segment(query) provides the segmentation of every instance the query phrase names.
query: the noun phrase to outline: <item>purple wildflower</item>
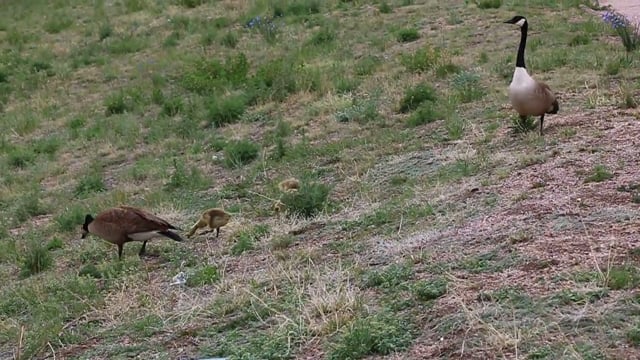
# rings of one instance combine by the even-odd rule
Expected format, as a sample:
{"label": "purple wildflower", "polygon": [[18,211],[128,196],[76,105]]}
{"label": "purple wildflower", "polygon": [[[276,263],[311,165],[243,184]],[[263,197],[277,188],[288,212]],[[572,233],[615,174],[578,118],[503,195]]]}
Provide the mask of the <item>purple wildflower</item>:
{"label": "purple wildflower", "polygon": [[628,20],[622,15],[614,12],[607,12],[602,15],[603,20],[611,25],[613,29],[618,29],[622,27],[624,27],[628,24]]}
{"label": "purple wildflower", "polygon": [[607,12],[602,15],[603,22],[610,24],[613,30],[615,31],[622,41],[627,51],[631,51],[640,47],[640,26],[637,22],[634,23],[621,14],[614,12]]}

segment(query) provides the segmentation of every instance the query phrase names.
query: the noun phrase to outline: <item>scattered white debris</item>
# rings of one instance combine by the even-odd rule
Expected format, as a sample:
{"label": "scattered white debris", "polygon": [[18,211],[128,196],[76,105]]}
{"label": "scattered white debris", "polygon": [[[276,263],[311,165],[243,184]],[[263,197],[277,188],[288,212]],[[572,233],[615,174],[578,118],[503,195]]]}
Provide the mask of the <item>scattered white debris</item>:
{"label": "scattered white debris", "polygon": [[180,272],[172,278],[173,282],[172,281],[171,285],[183,285],[185,284],[188,277],[186,273],[184,272]]}

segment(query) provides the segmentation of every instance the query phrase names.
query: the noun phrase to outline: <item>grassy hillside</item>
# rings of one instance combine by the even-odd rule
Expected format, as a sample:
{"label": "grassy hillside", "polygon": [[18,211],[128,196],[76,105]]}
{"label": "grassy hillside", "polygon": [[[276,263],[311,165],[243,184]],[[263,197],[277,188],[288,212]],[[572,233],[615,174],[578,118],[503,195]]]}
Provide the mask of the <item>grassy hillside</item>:
{"label": "grassy hillside", "polygon": [[[640,346],[639,236],[638,117],[638,54],[628,54],[609,26],[574,0],[476,1],[396,0],[383,1],[309,0],[34,0],[0,2],[0,358],[147,359],[191,359],[219,356],[234,359],[422,359],[427,358],[628,359]],[[143,207],[187,230],[207,207],[222,206],[234,216],[218,237],[203,233],[180,243],[158,238],[147,245],[151,257],[138,258],[139,243],[125,244],[123,260],[118,262],[116,247],[96,237],[79,238],[84,216],[123,203]],[[502,22],[517,14],[526,15],[531,23],[526,62],[531,73],[559,93],[560,113],[546,117],[544,137],[537,134],[537,120],[518,125],[507,98],[519,37],[519,28]],[[303,181],[299,193],[283,194],[277,182],[292,176]],[[187,284],[173,285],[173,277],[184,272]],[[280,200],[285,210],[273,211]]]}

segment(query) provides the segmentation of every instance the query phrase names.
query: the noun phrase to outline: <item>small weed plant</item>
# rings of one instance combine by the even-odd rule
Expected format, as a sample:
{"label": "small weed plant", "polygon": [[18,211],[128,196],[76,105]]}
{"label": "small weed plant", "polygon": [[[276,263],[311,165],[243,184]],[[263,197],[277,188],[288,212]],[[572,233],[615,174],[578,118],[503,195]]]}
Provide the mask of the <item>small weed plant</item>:
{"label": "small weed plant", "polygon": [[239,167],[243,165],[247,164],[257,158],[260,146],[248,140],[240,140],[238,141],[234,141],[227,144],[224,149],[225,158],[224,161],[226,166],[230,168],[233,167]]}
{"label": "small weed plant", "polygon": [[28,277],[44,271],[52,267],[53,263],[53,259],[46,246],[36,241],[31,241],[25,251],[21,267],[21,275],[24,277]]}

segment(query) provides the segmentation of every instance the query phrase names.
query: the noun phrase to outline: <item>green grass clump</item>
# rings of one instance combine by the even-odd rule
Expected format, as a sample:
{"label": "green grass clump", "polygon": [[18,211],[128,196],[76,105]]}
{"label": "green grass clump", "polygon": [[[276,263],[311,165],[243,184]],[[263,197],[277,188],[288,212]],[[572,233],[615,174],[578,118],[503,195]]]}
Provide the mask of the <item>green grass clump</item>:
{"label": "green grass clump", "polygon": [[306,181],[302,181],[300,185],[300,189],[296,192],[284,194],[281,200],[286,207],[287,214],[305,217],[312,217],[324,209],[327,205],[327,201],[330,189],[327,185],[320,183]]}
{"label": "green grass clump", "polygon": [[125,35],[127,36],[109,38],[109,41],[106,42],[106,48],[107,52],[113,55],[122,55],[139,52],[145,49],[149,46],[149,42],[146,37],[142,37],[130,35]]}
{"label": "green grass clump", "polygon": [[50,158],[54,158],[53,157],[62,145],[62,140],[58,137],[54,135],[50,135],[39,139],[33,142],[32,147],[36,154],[41,154],[49,156]]}
{"label": "green grass clump", "polygon": [[418,299],[423,301],[427,301],[436,299],[442,296],[446,293],[447,289],[447,283],[446,279],[440,278],[428,281],[422,281],[418,282],[413,285],[413,292]]}
{"label": "green grass clump", "polygon": [[33,149],[25,147],[13,147],[8,151],[7,161],[8,165],[14,168],[25,168],[30,165],[34,163],[36,159],[36,155]]}
{"label": "green grass clump", "polygon": [[133,105],[125,92],[119,91],[108,96],[105,100],[105,112],[107,116],[117,114],[122,114],[129,111],[133,110]]}
{"label": "green grass clump", "polygon": [[501,7],[502,5],[502,0],[475,0],[476,5],[481,9],[497,9]]}
{"label": "green grass clump", "polygon": [[165,189],[170,190],[182,189],[189,190],[198,190],[207,188],[210,183],[209,179],[203,175],[199,168],[195,166],[191,166],[188,172],[183,163],[175,159],[173,161],[173,171],[168,181],[165,185]]}
{"label": "green grass clump", "polygon": [[240,231],[239,233],[235,234],[235,242],[231,249],[231,254],[235,255],[239,255],[243,253],[255,249],[255,243],[263,237],[268,234],[270,230],[268,226],[261,224],[245,230]]}
{"label": "green grass clump", "polygon": [[87,264],[83,266],[82,266],[78,272],[78,276],[84,276],[91,277],[97,279],[99,279],[103,277],[102,273],[99,270],[94,264]]}
{"label": "green grass clump", "polygon": [[461,67],[451,62],[447,62],[441,64],[437,66],[436,71],[436,76],[440,78],[443,78],[451,74],[456,74],[462,71]]}
{"label": "green grass clump", "polygon": [[407,126],[414,127],[430,123],[437,120],[441,117],[441,113],[437,108],[434,103],[429,101],[421,104],[418,107],[409,117],[407,120]]}
{"label": "green grass clump", "polygon": [[381,270],[373,270],[364,274],[363,279],[363,283],[365,287],[375,287],[385,289],[395,289],[413,276],[413,271],[412,267],[405,264],[392,264]]}
{"label": "green grass clump", "polygon": [[637,325],[627,331],[626,336],[627,339],[633,346],[638,347],[640,346],[640,326]]}
{"label": "green grass clump", "polygon": [[31,68],[34,73],[43,73],[47,76],[50,77],[55,75],[55,72],[51,63],[44,61],[35,61],[31,63]]}
{"label": "green grass clump", "polygon": [[585,183],[592,182],[600,182],[605,181],[612,178],[613,174],[608,170],[606,166],[602,165],[597,165],[592,169],[592,174],[585,179]]}
{"label": "green grass clump", "polygon": [[337,38],[336,32],[332,28],[328,27],[323,27],[317,31],[312,35],[307,44],[312,46],[321,47],[325,47],[333,43]]}
{"label": "green grass clump", "polygon": [[464,71],[454,75],[452,79],[452,87],[461,102],[465,103],[477,100],[483,97],[486,93],[486,91],[480,83],[480,77],[478,74],[466,71]]}
{"label": "green grass clump", "polygon": [[213,265],[203,265],[205,266],[198,267],[187,279],[186,285],[192,287],[196,287],[208,285],[215,283],[220,277],[217,267]]}
{"label": "green grass clump", "polygon": [[381,14],[388,14],[393,12],[393,10],[389,4],[385,1],[384,1],[382,2],[381,2],[378,8]]}
{"label": "green grass clump", "polygon": [[370,55],[364,57],[356,62],[355,67],[355,74],[359,76],[365,76],[370,75],[374,73],[377,67],[379,67],[382,61],[378,56]]}
{"label": "green grass clump", "polygon": [[9,74],[7,69],[1,68],[0,69],[0,83],[8,83],[9,81]]}
{"label": "green grass clump", "polygon": [[175,116],[180,113],[184,110],[184,105],[181,97],[173,97],[171,98],[163,100],[162,108],[162,112],[166,115],[171,117]]}
{"label": "green grass clump", "polygon": [[106,187],[101,170],[94,169],[80,178],[77,183],[74,192],[76,196],[85,197],[93,193],[106,191]]}
{"label": "green grass clump", "polygon": [[36,240],[30,240],[21,261],[21,277],[28,277],[40,273],[49,269],[53,266],[53,259],[48,249]]}
{"label": "green grass clump", "polygon": [[181,81],[182,86],[187,90],[200,94],[211,94],[220,89],[224,89],[230,87],[235,87],[244,84],[246,80],[250,65],[245,54],[241,52],[229,55],[222,61],[219,59],[211,59],[207,57],[200,58],[185,65]]}
{"label": "green grass clump", "polygon": [[222,98],[215,97],[210,100],[208,108],[207,118],[208,122],[216,127],[220,127],[226,124],[232,123],[239,119],[246,111],[248,104],[248,97],[244,94],[238,94],[236,95],[232,95]]}
{"label": "green grass clump", "polygon": [[81,207],[77,205],[72,206],[67,208],[61,213],[53,218],[53,220],[57,225],[59,230],[65,232],[73,231],[78,229],[80,225],[84,222],[84,216],[86,215],[86,211]]}
{"label": "green grass clump", "polygon": [[401,62],[409,72],[420,73],[427,72],[437,67],[442,60],[443,55],[440,49],[429,46],[423,47],[411,54],[403,54],[401,57]]}
{"label": "green grass clump", "polygon": [[44,205],[41,199],[42,193],[36,189],[34,189],[27,193],[26,193],[19,197],[15,203],[14,212],[14,218],[19,224],[35,216],[47,214],[49,210],[48,206]]}
{"label": "green grass clump", "polygon": [[98,30],[98,37],[99,41],[102,41],[113,35],[113,27],[108,23],[104,23],[102,24],[101,24]]}
{"label": "green grass clump", "polygon": [[399,111],[403,113],[407,113],[416,109],[423,103],[429,101],[431,102],[436,100],[437,97],[435,89],[429,85],[425,83],[421,83],[405,90],[405,93],[399,105]]}
{"label": "green grass clump", "polygon": [[242,166],[251,162],[257,158],[260,149],[259,145],[248,140],[241,140],[237,141],[232,141],[227,144],[224,149],[224,165],[230,168]]}
{"label": "green grass clump", "polygon": [[377,314],[358,319],[344,330],[339,336],[328,352],[327,358],[331,360],[348,359],[361,359],[371,355],[386,355],[395,352],[400,352],[409,347],[413,340],[413,327],[411,323],[408,319],[404,319],[396,314],[382,312]]}
{"label": "green grass clump", "polygon": [[207,1],[205,0],[176,0],[177,4],[186,8],[195,8],[205,3]]}
{"label": "green grass clump", "polygon": [[51,34],[55,34],[59,33],[73,25],[73,20],[64,14],[55,13],[50,15],[52,16],[44,23],[43,27],[45,31]]}
{"label": "green grass clump", "polygon": [[573,36],[569,42],[569,46],[575,46],[586,45],[590,44],[592,40],[590,35],[584,34],[578,34]]}
{"label": "green grass clump", "polygon": [[286,58],[280,58],[268,62],[258,67],[255,74],[251,80],[252,87],[258,99],[265,101],[274,101],[279,102],[284,101],[289,95],[298,91],[298,86],[297,69],[301,67],[296,59]]}
{"label": "green grass clump", "polygon": [[51,250],[49,251],[60,249],[63,247],[63,242],[60,238],[56,237],[55,237],[48,242],[46,246],[47,250]]}
{"label": "green grass clump", "polygon": [[273,6],[273,16],[278,17],[290,15],[295,16],[306,16],[320,13],[321,9],[322,1],[318,0],[294,0],[292,1],[286,1],[276,2]]}
{"label": "green grass clump", "polygon": [[340,122],[347,122],[354,121],[362,124],[377,120],[381,117],[378,111],[377,102],[373,99],[359,100],[361,99],[354,98],[351,106],[337,112],[335,115],[336,120]]}
{"label": "green grass clump", "polygon": [[606,284],[610,289],[615,290],[626,289],[636,287],[640,282],[640,275],[635,267],[629,266],[619,266],[617,267],[613,267],[608,271],[606,280]]}
{"label": "green grass clump", "polygon": [[402,43],[411,42],[420,39],[420,35],[417,28],[406,28],[406,29],[402,29],[397,32],[397,36],[396,37],[397,41]]}
{"label": "green grass clump", "polygon": [[238,44],[239,40],[238,36],[235,32],[231,31],[227,31],[222,37],[220,41],[221,44],[226,47],[231,49],[235,48]]}
{"label": "green grass clump", "polygon": [[522,119],[520,116],[513,116],[512,119],[512,129],[514,133],[525,133],[537,129],[537,122],[535,117],[528,116]]}

